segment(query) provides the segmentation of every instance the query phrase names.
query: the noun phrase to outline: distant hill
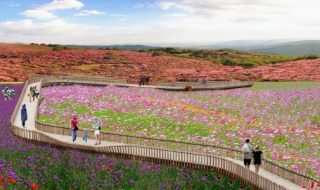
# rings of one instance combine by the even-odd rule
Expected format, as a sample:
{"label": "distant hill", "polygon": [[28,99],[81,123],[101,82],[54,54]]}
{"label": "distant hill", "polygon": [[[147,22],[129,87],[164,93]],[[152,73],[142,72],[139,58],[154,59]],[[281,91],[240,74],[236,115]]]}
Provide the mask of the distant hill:
{"label": "distant hill", "polygon": [[252,49],[250,49],[250,51],[266,53],[270,53],[286,55],[302,55],[315,54],[320,55],[320,40],[309,40],[307,41],[301,41],[284,43],[272,45],[260,48]]}
{"label": "distant hill", "polygon": [[305,40],[301,41],[283,40],[242,40],[238,41],[232,41],[222,42],[210,45],[205,45],[193,46],[193,48],[200,49],[216,49],[214,50],[223,49],[231,49],[241,51],[258,52],[263,53],[267,53],[283,55],[308,55],[315,54],[320,55],[320,40]]}
{"label": "distant hill", "polygon": [[0,44],[0,81],[24,81],[30,76],[37,74],[60,75],[76,74],[77,75],[94,75],[111,77],[125,79],[130,83],[138,84],[139,76],[143,74],[150,76],[150,84],[154,84],[158,81],[198,81],[200,77],[204,76],[209,80],[219,81],[234,80],[275,81],[320,81],[320,60],[314,58],[307,60],[292,61],[300,58],[296,56],[271,55],[260,53],[243,52],[231,50],[191,50],[172,48],[168,48],[138,52],[139,51],[115,50],[103,50],[72,48],[70,49],[63,46],[57,46],[53,45],[53,48],[43,45],[26,45]]}
{"label": "distant hill", "polygon": [[197,46],[197,48],[204,49],[232,49],[240,51],[249,51],[253,49],[257,49],[262,48],[268,46],[284,43],[288,42],[292,42],[289,40],[238,40],[236,41],[230,41],[215,43],[212,45],[201,46]]}
{"label": "distant hill", "polygon": [[103,46],[96,45],[98,46],[92,45],[68,45],[66,46],[79,48],[92,49],[114,49],[131,50],[137,50],[152,49],[156,49],[161,47],[152,46],[140,45],[101,45]]}

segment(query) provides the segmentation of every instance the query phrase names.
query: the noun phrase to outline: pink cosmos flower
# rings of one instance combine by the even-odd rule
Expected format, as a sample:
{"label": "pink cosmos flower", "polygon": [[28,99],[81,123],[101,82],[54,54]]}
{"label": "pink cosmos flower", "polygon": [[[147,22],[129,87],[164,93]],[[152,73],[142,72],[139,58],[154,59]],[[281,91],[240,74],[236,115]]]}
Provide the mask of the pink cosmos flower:
{"label": "pink cosmos flower", "polygon": [[295,165],[293,165],[290,167],[294,170],[299,170],[299,167]]}

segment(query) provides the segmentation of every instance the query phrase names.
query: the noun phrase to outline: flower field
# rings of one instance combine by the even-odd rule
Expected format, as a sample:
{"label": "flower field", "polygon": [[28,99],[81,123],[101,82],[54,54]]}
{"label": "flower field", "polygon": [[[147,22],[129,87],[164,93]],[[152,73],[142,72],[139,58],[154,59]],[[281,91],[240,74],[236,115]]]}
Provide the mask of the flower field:
{"label": "flower field", "polygon": [[[59,189],[63,190],[68,189],[72,190],[103,189],[203,189],[233,189],[235,190],[244,189],[238,181],[230,183],[227,177],[218,175],[212,172],[207,173],[202,170],[193,170],[186,168],[179,168],[171,166],[165,166],[143,162],[139,162],[128,160],[119,160],[107,157],[103,155],[86,153],[74,150],[68,150],[52,148],[46,145],[38,145],[26,142],[16,137],[11,133],[9,128],[11,115],[16,105],[18,98],[5,101],[4,98],[0,98],[0,117],[0,189]],[[19,95],[24,85],[14,85],[13,87]],[[0,84],[0,88],[4,88],[5,85]]]}
{"label": "flower field", "polygon": [[[239,149],[246,138],[250,138],[253,145],[259,145],[265,153],[264,156],[283,165],[288,168],[311,176],[316,179],[320,179],[320,148],[319,143],[320,127],[320,88],[319,84],[295,86],[291,84],[289,87],[281,86],[272,89],[272,83],[268,84],[270,88],[258,83],[253,89],[239,89],[220,91],[181,92],[170,92],[151,89],[107,87],[64,86],[45,88],[41,92],[45,99],[40,105],[39,114],[39,120],[49,124],[56,124],[68,126],[72,115],[78,115],[80,122],[80,127],[92,128],[93,118],[98,116],[103,131],[140,135],[164,139],[188,140],[194,142],[202,142],[225,147]],[[262,90],[256,89],[260,86]]]}

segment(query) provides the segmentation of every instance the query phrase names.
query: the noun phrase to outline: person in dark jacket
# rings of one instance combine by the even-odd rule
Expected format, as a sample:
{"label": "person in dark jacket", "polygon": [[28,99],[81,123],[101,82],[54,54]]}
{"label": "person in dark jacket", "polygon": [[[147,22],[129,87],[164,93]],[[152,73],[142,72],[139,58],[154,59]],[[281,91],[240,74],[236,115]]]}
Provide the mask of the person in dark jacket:
{"label": "person in dark jacket", "polygon": [[257,173],[259,172],[259,168],[261,164],[261,155],[263,154],[261,150],[260,151],[258,144],[253,151],[254,162],[255,168],[255,172]]}
{"label": "person in dark jacket", "polygon": [[25,122],[27,119],[27,113],[26,104],[23,104],[21,110],[21,119],[23,128],[25,128]]}

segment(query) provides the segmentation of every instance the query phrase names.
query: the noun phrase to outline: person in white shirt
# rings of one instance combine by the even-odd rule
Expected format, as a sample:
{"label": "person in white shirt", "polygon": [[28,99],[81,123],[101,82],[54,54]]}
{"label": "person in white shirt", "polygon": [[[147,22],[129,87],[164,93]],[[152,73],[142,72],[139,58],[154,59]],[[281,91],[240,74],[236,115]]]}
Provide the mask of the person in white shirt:
{"label": "person in white shirt", "polygon": [[243,145],[242,150],[242,151],[244,155],[244,162],[245,168],[246,166],[249,170],[250,168],[250,166],[252,155],[253,150],[251,145],[250,144],[250,139],[246,139],[246,144]]}
{"label": "person in white shirt", "polygon": [[100,132],[100,128],[99,130],[100,126],[98,122],[98,120],[99,119],[95,118],[95,122],[93,126],[94,130],[95,137],[96,141],[95,145],[100,145],[101,143],[100,137],[99,136]]}

